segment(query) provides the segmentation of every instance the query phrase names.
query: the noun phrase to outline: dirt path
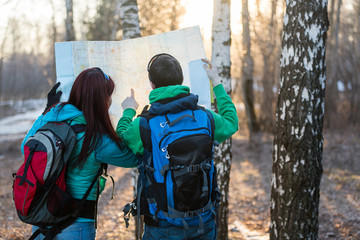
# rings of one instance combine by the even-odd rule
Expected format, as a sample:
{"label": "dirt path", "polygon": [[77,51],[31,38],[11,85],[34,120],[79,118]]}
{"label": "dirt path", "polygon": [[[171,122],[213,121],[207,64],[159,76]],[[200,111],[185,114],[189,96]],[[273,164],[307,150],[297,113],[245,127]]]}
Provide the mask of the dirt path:
{"label": "dirt path", "polygon": [[[321,187],[319,239],[323,240],[328,239],[360,239],[360,135],[355,132],[339,133],[325,133],[325,138],[323,164],[324,170]],[[272,159],[272,138],[265,135],[256,136],[251,145],[244,136],[237,135],[233,142],[233,162],[231,172],[229,212],[229,239],[254,239],[259,240],[268,239],[269,221],[270,179]],[[112,184],[109,179],[106,188],[100,199],[98,228],[97,239],[101,240],[122,239],[134,239],[134,221],[130,221],[130,228],[126,230],[122,217],[122,209],[125,204],[132,199],[131,173],[129,169],[115,168],[110,168],[110,172],[115,181],[115,198],[110,201]],[[13,206],[11,188],[12,184],[11,173],[16,170],[22,160],[18,151],[20,140],[11,140],[0,144],[0,239],[6,240],[15,239],[28,239],[32,227],[22,223],[18,220]]]}
{"label": "dirt path", "polygon": [[[323,174],[321,183],[319,224],[319,240],[335,239],[339,240],[360,239],[360,134],[355,131],[339,132],[324,133]],[[233,142],[233,162],[230,181],[230,199],[229,236],[233,239],[268,239],[269,219],[270,179],[272,159],[272,138],[265,135],[261,135],[255,136],[252,145],[245,138],[238,135]],[[244,225],[247,229],[241,229]]]}

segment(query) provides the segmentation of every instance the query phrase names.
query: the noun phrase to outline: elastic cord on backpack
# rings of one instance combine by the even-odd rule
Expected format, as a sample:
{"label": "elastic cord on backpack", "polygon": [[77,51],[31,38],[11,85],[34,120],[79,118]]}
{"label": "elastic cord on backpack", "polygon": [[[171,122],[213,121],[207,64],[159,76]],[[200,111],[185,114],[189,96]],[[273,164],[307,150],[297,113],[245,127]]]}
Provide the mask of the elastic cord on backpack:
{"label": "elastic cord on backpack", "polygon": [[21,179],[19,185],[23,185],[23,184],[26,179],[27,174],[29,166],[30,166],[30,163],[34,154],[34,152],[37,146],[37,143],[31,150],[30,148],[30,153],[26,161],[26,163],[23,176],[21,176]]}
{"label": "elastic cord on backpack", "polygon": [[[141,216],[140,205],[141,197],[143,186],[143,185],[140,181],[140,189],[138,190],[137,203],[137,217],[138,227],[138,231],[137,235],[138,239],[140,239],[141,229],[140,230]],[[138,179],[138,181],[140,180],[142,179]]]}

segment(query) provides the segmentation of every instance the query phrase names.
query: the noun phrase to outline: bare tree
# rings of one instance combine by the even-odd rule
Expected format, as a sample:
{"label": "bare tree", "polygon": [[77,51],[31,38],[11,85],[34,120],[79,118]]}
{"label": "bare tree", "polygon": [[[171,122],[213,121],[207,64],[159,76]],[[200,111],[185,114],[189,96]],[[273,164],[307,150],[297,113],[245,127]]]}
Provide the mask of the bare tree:
{"label": "bare tree", "polygon": [[120,16],[121,2],[120,0],[116,0],[115,5],[115,11],[113,19],[114,19],[114,23],[112,28],[111,33],[110,39],[112,40],[116,40],[116,36],[118,32],[119,31],[121,26],[120,21]]}
{"label": "bare tree", "polygon": [[104,40],[104,41],[120,39],[120,36],[117,35],[120,29],[120,12],[121,0],[98,0],[96,10],[97,14],[93,18],[85,19],[84,24],[88,26],[88,31],[86,34],[87,39],[92,40],[101,41],[99,40]]}
{"label": "bare tree", "polygon": [[55,43],[57,39],[57,28],[56,24],[55,15],[56,12],[55,7],[54,0],[49,0],[53,13],[52,12],[51,25],[51,31],[52,29],[51,37],[51,41],[52,44],[51,49],[52,62],[51,73],[51,81],[49,81],[49,84],[53,85],[53,84],[56,80],[56,73],[55,54]]}
{"label": "bare tree", "polygon": [[[335,28],[339,23],[338,32],[338,40],[334,40],[334,49],[338,41],[338,46],[336,54],[336,72],[332,68],[327,71],[331,74],[335,72],[337,83],[336,87],[338,88],[335,95],[332,96],[327,94],[331,91],[327,91],[326,98],[336,98],[337,114],[333,112],[332,113],[336,121],[331,122],[333,127],[354,126],[360,127],[360,87],[360,71],[359,67],[360,61],[360,45],[358,40],[360,37],[360,25],[359,27],[360,19],[360,0],[353,0],[353,10],[350,11],[345,8],[342,12],[345,14],[340,14],[339,8],[337,9],[336,16],[340,18],[341,20],[335,22]],[[338,8],[341,4],[337,4]]]}
{"label": "bare tree", "polygon": [[243,35],[243,39],[242,43],[243,49],[243,56],[241,76],[242,88],[244,102],[247,114],[249,131],[251,136],[253,132],[257,132],[259,130],[259,126],[257,122],[256,117],[254,106],[254,102],[253,79],[253,67],[254,69],[253,60],[251,54],[251,43],[249,21],[248,0],[242,0],[242,15]]}
{"label": "bare tree", "polygon": [[5,52],[5,46],[7,41],[8,33],[8,24],[5,30],[2,41],[0,47],[0,100],[2,96],[2,78],[3,68]]}
{"label": "bare tree", "polygon": [[73,0],[65,0],[66,6],[66,18],[65,23],[66,31],[65,40],[68,41],[74,41],[75,39],[75,33],[73,21]]}
{"label": "bare tree", "polygon": [[327,11],[327,0],[312,1],[300,0],[299,1],[286,1],[286,12],[284,18],[284,29],[282,41],[281,78],[276,113],[276,125],[273,149],[273,162],[271,188],[271,214],[270,239],[317,239],[319,226],[318,216],[319,212],[320,184],[322,173],[323,132],[324,104],[326,73],[325,55],[328,24]]}
{"label": "bare tree", "polygon": [[[230,67],[231,69],[230,52],[231,39],[230,20],[230,0],[214,0],[213,20],[212,27],[212,55],[211,60],[216,67],[219,73],[221,81],[226,91],[230,95],[231,93],[231,74]],[[214,159],[217,170],[217,180],[220,191],[222,194],[220,206],[218,212],[218,218],[219,222],[218,227],[218,239],[228,239],[228,196],[232,153],[231,148],[232,144],[231,137],[221,144],[218,147],[215,152]]]}
{"label": "bare tree", "polygon": [[[18,77],[20,73],[18,70],[19,62],[20,49],[21,39],[20,28],[21,30],[21,25],[18,19],[14,18],[10,18],[8,23],[9,29],[9,34],[11,38],[12,50],[9,61],[11,65],[10,64],[10,69],[13,73],[8,79],[8,80],[10,87],[10,94],[15,93],[16,91],[17,84],[19,80]],[[18,95],[12,95],[14,96],[16,100],[19,95]]]}
{"label": "bare tree", "polygon": [[181,16],[185,13],[185,9],[180,0],[138,0],[139,10],[139,15],[141,22],[141,27],[142,35],[144,36],[156,34],[178,29]]}
{"label": "bare tree", "polygon": [[[352,88],[353,95],[351,103],[351,110],[349,119],[350,121],[353,125],[358,124],[360,124],[360,68],[359,70],[360,62],[360,42],[355,40],[353,44],[354,45],[354,59],[355,57],[354,64],[354,70],[352,76],[353,81]],[[353,39],[360,39],[360,0],[354,0],[354,4],[355,16],[356,27],[354,35],[356,37]]]}
{"label": "bare tree", "polygon": [[334,12],[335,0],[331,0],[330,22],[331,26],[330,30],[329,45],[329,49],[327,53],[329,61],[328,64],[328,78],[326,100],[325,110],[327,114],[325,123],[327,127],[331,127],[331,123],[337,115],[337,99],[333,96],[337,96],[338,88],[337,84],[338,80],[338,68],[339,60],[338,62],[339,42],[340,15],[341,11],[342,0],[337,0],[336,21],[334,21]]}
{"label": "bare tree", "polygon": [[171,12],[172,14],[170,16],[170,29],[171,31],[176,30],[179,24],[179,19],[180,13],[182,9],[181,8],[180,0],[174,0],[172,1]]}
{"label": "bare tree", "polygon": [[277,49],[277,40],[278,36],[277,21],[276,17],[277,13],[277,6],[278,0],[271,0],[271,6],[270,19],[262,14],[260,8],[261,4],[261,0],[256,0],[258,14],[257,17],[257,22],[259,26],[256,26],[255,30],[256,38],[255,40],[261,51],[263,62],[261,81],[263,89],[260,108],[259,119],[259,124],[263,130],[273,131],[273,109],[274,95],[273,91],[275,83],[275,79],[278,77],[275,74],[277,66],[278,59],[276,53]]}

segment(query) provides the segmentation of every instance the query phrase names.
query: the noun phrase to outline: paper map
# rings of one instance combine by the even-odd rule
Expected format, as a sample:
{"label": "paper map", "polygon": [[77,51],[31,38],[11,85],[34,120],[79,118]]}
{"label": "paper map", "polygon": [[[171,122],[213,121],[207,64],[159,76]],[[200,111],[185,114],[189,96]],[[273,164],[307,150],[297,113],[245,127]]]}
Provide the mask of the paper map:
{"label": "paper map", "polygon": [[131,89],[135,89],[135,97],[139,104],[138,113],[149,102],[148,97],[151,90],[148,78],[147,65],[152,56],[159,53],[168,53],[178,59],[181,65],[184,77],[184,81],[183,85],[189,86],[192,93],[199,95],[199,104],[209,108],[211,104],[210,83],[203,66],[201,59],[206,57],[199,26],[179,30],[135,39],[119,41],[83,41],[63,42],[55,43],[55,49],[57,80],[61,85],[59,88],[63,93],[61,101],[67,101],[73,82],[80,72],[91,67],[99,67],[115,81],[115,91],[112,97],[113,102],[109,112],[117,118],[121,117],[122,111],[121,103],[126,97],[130,96]]}

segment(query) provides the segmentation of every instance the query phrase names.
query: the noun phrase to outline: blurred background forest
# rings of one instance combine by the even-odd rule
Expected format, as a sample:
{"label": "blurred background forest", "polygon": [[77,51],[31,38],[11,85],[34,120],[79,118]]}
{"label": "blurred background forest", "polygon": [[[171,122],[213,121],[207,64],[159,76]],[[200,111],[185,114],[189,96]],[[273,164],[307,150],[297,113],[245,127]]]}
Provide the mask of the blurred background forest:
{"label": "blurred background forest", "polygon": [[[73,1],[71,9],[65,0],[39,0],[35,1],[17,0],[1,0],[0,5],[0,96],[1,106],[14,104],[27,99],[45,98],[47,92],[56,80],[54,56],[54,43],[69,40],[122,40],[122,35],[120,18],[118,14],[119,4],[117,0],[101,0]],[[242,92],[248,91],[255,110],[251,126],[252,130],[260,129],[272,131],[280,71],[281,41],[285,0],[249,0],[248,21],[242,21],[241,1],[232,1],[231,12],[231,26],[232,30],[231,57],[232,95],[239,107],[245,111]],[[359,124],[360,111],[360,0],[330,0],[328,6],[330,26],[327,45],[327,76],[325,128],[338,128]],[[141,35],[146,36],[191,26],[199,25],[203,35],[207,57],[211,56],[211,36],[212,0],[138,0]],[[241,78],[242,64],[252,64],[254,69],[252,78],[242,89]],[[74,31],[69,35],[66,30],[66,22],[67,16],[73,16],[73,21],[67,24],[73,24]],[[252,63],[243,62],[247,47],[251,46]],[[244,26],[249,29],[249,38],[244,37]]]}
{"label": "blurred background forest", "polygon": [[[0,183],[0,199],[0,239],[24,239],[30,232],[29,227],[19,221],[13,208],[10,173],[23,161],[19,148],[23,135],[37,115],[41,113],[46,102],[47,93],[56,80],[54,43],[66,41],[117,41],[123,39],[122,24],[120,18],[120,0],[0,0],[0,121]],[[231,165],[231,180],[229,190],[229,239],[268,239],[270,222],[270,200],[271,164],[275,115],[280,79],[281,40],[285,7],[285,0],[231,0],[231,68],[232,98],[238,110],[240,130],[232,138],[233,159]],[[327,72],[324,125],[324,170],[321,187],[319,239],[359,239],[360,159],[360,50],[360,0],[328,0],[328,15],[330,26],[327,35],[326,58]],[[213,0],[137,0],[141,35],[146,36],[198,25],[202,33],[206,54],[210,60],[212,54],[212,38],[217,39],[212,32]],[[134,226],[129,232],[118,224],[123,224],[120,209],[126,199],[132,199],[130,171],[113,167],[111,174],[116,177],[118,198],[114,201],[101,200],[99,222],[102,227],[98,233],[98,239],[130,239],[134,232]]]}

